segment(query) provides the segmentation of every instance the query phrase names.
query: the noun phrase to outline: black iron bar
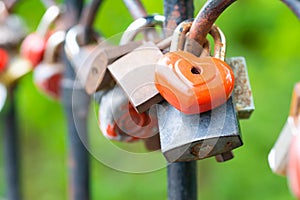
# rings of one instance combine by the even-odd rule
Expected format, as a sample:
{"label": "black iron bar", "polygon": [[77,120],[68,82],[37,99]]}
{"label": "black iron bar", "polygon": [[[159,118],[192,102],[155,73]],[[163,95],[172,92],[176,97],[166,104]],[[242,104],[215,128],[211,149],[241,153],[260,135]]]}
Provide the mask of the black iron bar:
{"label": "black iron bar", "polygon": [[6,186],[7,194],[7,200],[21,200],[20,172],[19,153],[19,138],[17,118],[16,111],[15,94],[15,87],[8,89],[8,95],[6,108],[5,108],[3,117],[4,119],[2,120],[4,129],[3,135],[3,139],[5,167]]}
{"label": "black iron bar", "polygon": [[[68,138],[69,160],[69,192],[71,200],[90,200],[90,194],[89,181],[90,177],[89,164],[89,155],[87,150],[83,144],[79,136],[79,132],[81,135],[81,137],[87,137],[87,117],[89,105],[89,96],[85,92],[83,88],[74,88],[74,85],[76,77],[75,73],[70,63],[64,54],[66,69],[64,74],[64,78],[62,86],[62,97],[68,125]],[[83,6],[83,0],[65,0],[67,11],[66,21],[68,21],[68,28],[78,23],[81,13]],[[73,91],[76,96],[77,102],[79,102],[77,106],[72,107],[72,101]]]}
{"label": "black iron bar", "polygon": [[[197,164],[195,160],[191,162],[182,162],[169,164],[167,168],[168,174],[168,200],[197,200]],[[164,13],[167,20],[164,26],[170,30],[174,30],[179,23],[189,18],[193,18],[194,6],[192,0],[164,0]]]}

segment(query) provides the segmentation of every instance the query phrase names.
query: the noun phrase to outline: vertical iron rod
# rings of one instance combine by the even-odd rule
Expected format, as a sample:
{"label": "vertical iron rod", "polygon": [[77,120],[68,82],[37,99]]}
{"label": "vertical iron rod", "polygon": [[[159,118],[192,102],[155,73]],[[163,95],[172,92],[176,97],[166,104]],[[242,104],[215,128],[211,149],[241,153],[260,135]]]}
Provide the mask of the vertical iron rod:
{"label": "vertical iron rod", "polygon": [[[190,162],[185,162],[173,163],[169,165],[167,169],[168,173],[168,200],[197,200],[197,164],[195,160]],[[179,23],[189,18],[193,18],[193,14],[194,10],[193,0],[164,0],[164,13],[167,20],[165,23],[165,28],[174,30]]]}
{"label": "vertical iron rod", "polygon": [[[78,134],[80,133],[82,137],[87,137],[87,116],[89,104],[89,97],[85,92],[83,88],[72,88],[75,82],[76,76],[74,71],[64,53],[66,68],[63,81],[62,88],[62,97],[67,120],[68,126],[68,138],[69,160],[69,196],[71,200],[90,200],[89,183],[89,179],[90,175],[89,168],[89,155],[87,150],[80,139]],[[81,13],[83,6],[83,0],[65,0],[68,15],[66,20],[68,23],[68,28],[78,23]],[[72,108],[72,95],[75,91],[76,99],[81,103]]]}
{"label": "vertical iron rod", "polygon": [[15,92],[13,88],[8,90],[7,108],[3,111],[5,112],[3,123],[4,131],[3,140],[4,144],[4,148],[5,172],[6,180],[7,200],[21,200],[21,193],[19,177],[20,173],[19,158],[19,139],[17,121],[16,112],[16,108],[14,92]]}

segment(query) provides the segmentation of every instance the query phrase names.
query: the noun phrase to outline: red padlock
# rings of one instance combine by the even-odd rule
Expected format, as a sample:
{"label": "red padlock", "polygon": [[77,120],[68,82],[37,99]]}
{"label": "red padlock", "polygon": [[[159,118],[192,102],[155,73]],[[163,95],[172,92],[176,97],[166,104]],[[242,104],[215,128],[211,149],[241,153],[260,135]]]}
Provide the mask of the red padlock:
{"label": "red padlock", "polygon": [[45,49],[46,43],[49,36],[50,30],[51,27],[59,16],[60,12],[60,9],[56,6],[52,6],[47,9],[40,22],[36,32],[28,35],[24,40],[21,45],[21,47],[20,51],[21,55],[27,59],[31,62],[33,66],[35,66],[42,61],[43,56]]}
{"label": "red padlock", "polygon": [[44,93],[51,97],[55,99],[59,99],[60,97],[62,75],[63,77],[64,66],[62,62],[61,63],[58,56],[65,38],[65,31],[57,31],[51,35],[47,42],[44,56],[44,60],[39,64],[37,66],[33,71],[33,76],[35,85]]}
{"label": "red padlock", "polygon": [[129,142],[138,141],[138,140],[150,138],[158,133],[158,128],[156,114],[146,112],[141,114],[137,112],[134,108],[130,103],[128,99],[120,87],[115,86],[115,88],[109,91],[103,96],[100,104],[99,115],[99,120],[100,128],[103,134],[108,138],[113,140]]}
{"label": "red padlock", "polygon": [[0,73],[4,72],[6,70],[8,63],[9,59],[9,55],[8,55],[7,51],[1,48],[0,49]]}
{"label": "red padlock", "polygon": [[[230,96],[234,87],[234,73],[228,64],[224,62],[225,44],[225,38],[221,30],[214,26],[213,25],[211,33],[215,40],[214,57],[197,57],[191,53],[179,50],[167,53],[158,61],[158,65],[156,66],[155,79],[155,83],[157,88],[160,93],[169,103],[182,112],[186,114],[195,114],[205,112],[215,108],[225,103]],[[182,44],[180,41],[178,44]],[[171,50],[173,50],[171,44]]]}

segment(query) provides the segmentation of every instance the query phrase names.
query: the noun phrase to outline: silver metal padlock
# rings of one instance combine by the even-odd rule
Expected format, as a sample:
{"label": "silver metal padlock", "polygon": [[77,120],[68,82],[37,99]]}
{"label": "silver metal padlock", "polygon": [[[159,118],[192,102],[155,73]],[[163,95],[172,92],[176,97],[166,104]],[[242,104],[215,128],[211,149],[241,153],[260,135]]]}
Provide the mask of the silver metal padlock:
{"label": "silver metal padlock", "polygon": [[[207,158],[215,155],[218,161],[225,161],[231,159],[233,156],[230,151],[242,145],[239,123],[234,105],[231,96],[226,103],[210,111],[199,114],[184,114],[166,102],[162,103],[161,105],[157,105],[157,113],[159,125],[161,148],[164,155],[168,162],[173,162],[197,160]],[[175,30],[172,43],[177,45],[171,45],[171,51],[177,50],[178,46],[184,47],[184,42],[185,36],[188,32],[187,25],[191,26],[191,22],[183,22]],[[221,30],[214,26],[212,27],[217,29],[218,35],[214,40],[219,42],[222,44],[215,44],[215,48],[221,48],[214,51],[222,57],[225,57],[225,37],[221,31]]]}
{"label": "silver metal padlock", "polygon": [[[155,64],[159,58],[163,55],[158,47],[151,41],[145,43],[145,44],[138,48],[111,64],[108,68],[114,78],[122,88],[128,97],[130,101],[136,110],[140,113],[147,111],[151,106],[162,101],[163,99],[156,88],[154,84],[154,78]],[[135,39],[135,38],[140,32],[145,31],[146,28],[155,25],[162,25],[164,21],[165,17],[158,15],[154,15],[147,18],[142,18],[138,19],[131,24],[127,29],[122,36],[120,44],[124,44]]]}

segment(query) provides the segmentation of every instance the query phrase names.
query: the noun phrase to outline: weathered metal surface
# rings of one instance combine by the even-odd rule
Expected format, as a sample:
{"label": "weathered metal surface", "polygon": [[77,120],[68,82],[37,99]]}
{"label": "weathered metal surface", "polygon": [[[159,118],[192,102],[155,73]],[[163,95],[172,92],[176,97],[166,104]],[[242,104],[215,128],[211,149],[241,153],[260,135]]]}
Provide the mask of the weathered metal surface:
{"label": "weathered metal surface", "polygon": [[183,162],[179,163],[172,163],[172,164],[168,166],[168,199],[171,200],[196,200],[197,198],[197,167],[195,162]]}
{"label": "weathered metal surface", "polygon": [[230,151],[242,145],[241,138],[239,132],[239,124],[237,120],[236,113],[232,104],[232,99],[230,98],[227,103],[211,111],[202,114],[190,115],[185,115],[181,113],[173,107],[165,103],[161,104],[164,106],[158,106],[158,114],[162,151],[169,162],[180,161],[186,161],[197,160],[206,158]]}
{"label": "weathered metal surface", "polygon": [[237,110],[239,119],[246,119],[250,118],[251,115],[255,108],[254,105],[254,101],[252,92],[250,84],[250,80],[248,74],[245,58],[243,57],[232,57],[234,58],[230,58],[226,59],[226,61],[232,68],[234,72],[235,77],[234,98],[234,102],[236,109]]}
{"label": "weathered metal surface", "polygon": [[212,26],[223,11],[230,5],[236,1],[237,0],[208,0],[206,3],[199,12],[195,19],[191,28],[189,37],[202,45],[205,43],[206,37],[210,30]]}

